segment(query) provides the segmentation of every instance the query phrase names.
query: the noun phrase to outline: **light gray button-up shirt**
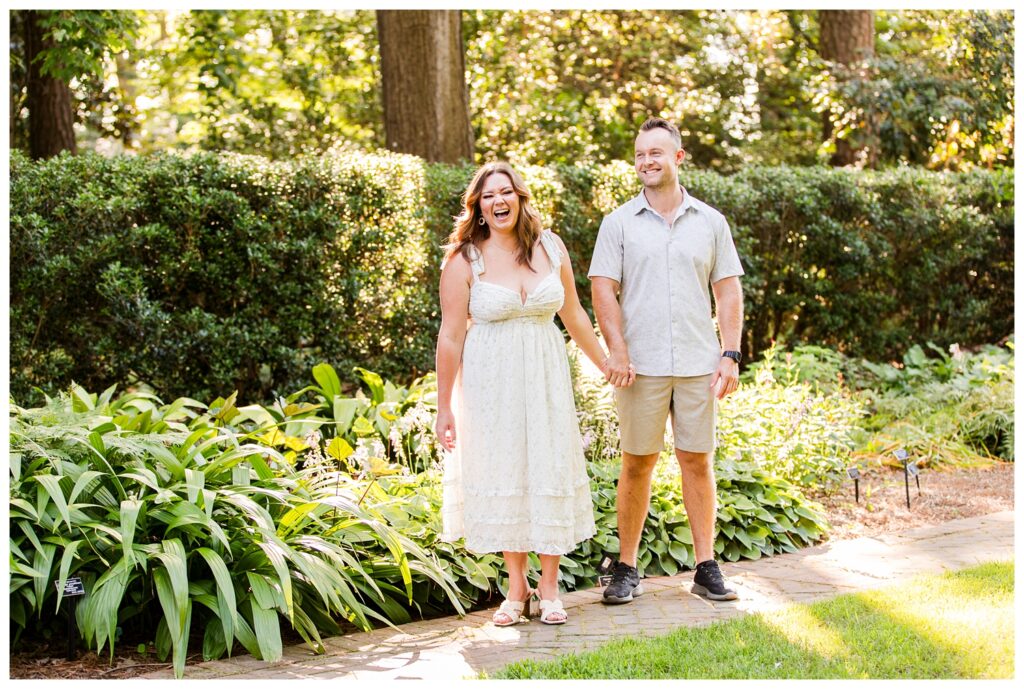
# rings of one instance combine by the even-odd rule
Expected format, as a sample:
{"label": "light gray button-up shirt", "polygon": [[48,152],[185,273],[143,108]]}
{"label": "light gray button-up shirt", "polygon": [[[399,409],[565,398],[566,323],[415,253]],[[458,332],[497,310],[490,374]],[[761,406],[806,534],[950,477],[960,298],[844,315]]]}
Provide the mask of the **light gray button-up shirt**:
{"label": "light gray button-up shirt", "polygon": [[684,199],[670,224],[651,207],[643,192],[605,217],[599,231],[588,277],[606,277],[619,282],[624,335],[631,361],[640,375],[685,377],[705,375],[715,371],[720,361],[721,350],[712,315],[710,285],[722,279],[744,274],[727,222],[721,213],[682,190]]}

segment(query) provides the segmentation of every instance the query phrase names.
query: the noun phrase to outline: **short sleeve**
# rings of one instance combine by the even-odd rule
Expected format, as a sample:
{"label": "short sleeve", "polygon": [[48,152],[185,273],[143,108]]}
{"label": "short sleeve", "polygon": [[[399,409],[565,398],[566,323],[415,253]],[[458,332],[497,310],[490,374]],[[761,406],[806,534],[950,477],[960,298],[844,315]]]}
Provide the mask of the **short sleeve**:
{"label": "short sleeve", "polygon": [[713,267],[710,280],[712,284],[729,277],[744,275],[744,272],[732,238],[729,226],[724,217],[720,216],[715,224],[715,263]]}
{"label": "short sleeve", "polygon": [[623,268],[623,244],[622,229],[620,223],[611,220],[611,216],[606,216],[602,222],[597,237],[590,267],[587,278],[600,277],[606,277],[621,283]]}

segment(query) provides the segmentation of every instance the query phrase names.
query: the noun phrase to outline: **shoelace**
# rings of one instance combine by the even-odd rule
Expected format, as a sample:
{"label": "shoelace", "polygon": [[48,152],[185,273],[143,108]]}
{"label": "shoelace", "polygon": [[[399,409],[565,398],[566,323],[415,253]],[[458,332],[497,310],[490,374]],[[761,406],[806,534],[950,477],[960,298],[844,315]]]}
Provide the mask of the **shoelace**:
{"label": "shoelace", "polygon": [[630,575],[632,568],[622,563],[617,563],[614,568],[612,574],[612,581],[625,581],[628,576]]}
{"label": "shoelace", "polygon": [[708,577],[714,584],[723,584],[724,580],[720,571],[717,567],[709,566],[703,569],[704,576]]}

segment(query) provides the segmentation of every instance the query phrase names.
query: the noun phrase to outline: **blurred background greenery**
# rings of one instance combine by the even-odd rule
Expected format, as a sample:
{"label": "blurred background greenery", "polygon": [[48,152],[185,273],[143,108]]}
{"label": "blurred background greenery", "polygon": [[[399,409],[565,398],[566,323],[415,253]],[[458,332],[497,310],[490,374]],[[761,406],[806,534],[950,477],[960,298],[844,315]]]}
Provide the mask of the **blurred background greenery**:
{"label": "blurred background greenery", "polygon": [[[448,60],[464,60],[465,83],[449,87],[469,94],[465,104],[473,138],[473,161],[505,157],[518,165],[630,159],[634,130],[650,113],[664,116],[678,123],[693,165],[727,172],[747,164],[853,163],[874,167],[909,163],[936,169],[1013,166],[1013,27],[1011,11],[923,10],[832,11],[608,10],[525,11],[469,10],[453,13],[462,38],[452,43]],[[30,81],[52,74],[70,87],[66,107],[73,111],[75,146],[106,153],[185,149],[226,150],[282,158],[344,146],[385,147],[385,119],[378,17],[372,10],[330,11],[246,10],[206,11],[15,11],[11,12],[11,145],[30,149]],[[33,77],[26,65],[34,31],[42,48],[41,72]],[[386,40],[411,45],[403,29],[386,34]],[[444,32],[431,24],[428,40],[445,41]],[[431,66],[412,63],[404,71],[429,70]],[[408,74],[411,83],[425,76]]]}

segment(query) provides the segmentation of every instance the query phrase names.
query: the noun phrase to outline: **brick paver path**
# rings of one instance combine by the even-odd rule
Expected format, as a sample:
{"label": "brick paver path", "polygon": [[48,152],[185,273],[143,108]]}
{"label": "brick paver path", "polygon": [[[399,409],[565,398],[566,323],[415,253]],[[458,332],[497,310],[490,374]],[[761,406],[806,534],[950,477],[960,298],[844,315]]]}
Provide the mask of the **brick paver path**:
{"label": "brick paver path", "polygon": [[[286,648],[281,662],[267,663],[246,655],[186,667],[185,678],[264,679],[460,679],[491,671],[519,659],[549,659],[568,653],[590,649],[616,637],[664,633],[683,625],[702,625],[795,602],[808,602],[839,594],[884,586],[918,574],[960,569],[984,562],[1010,560],[1014,555],[1014,512],[1008,511],[902,532],[835,542],[765,559],[722,564],[722,570],[742,596],[736,602],[711,602],[689,593],[692,571],[669,577],[651,577],[644,580],[645,594],[626,606],[606,606],[600,603],[601,589],[566,593],[562,597],[570,618],[564,626],[546,626],[536,620],[506,628],[495,627],[490,621],[493,610],[402,625],[399,632],[389,628],[325,639],[326,655],[315,656],[305,645]],[[148,674],[149,678],[173,678],[172,670]]]}

